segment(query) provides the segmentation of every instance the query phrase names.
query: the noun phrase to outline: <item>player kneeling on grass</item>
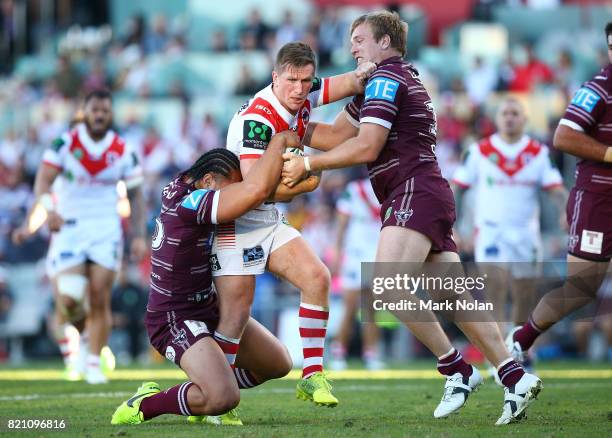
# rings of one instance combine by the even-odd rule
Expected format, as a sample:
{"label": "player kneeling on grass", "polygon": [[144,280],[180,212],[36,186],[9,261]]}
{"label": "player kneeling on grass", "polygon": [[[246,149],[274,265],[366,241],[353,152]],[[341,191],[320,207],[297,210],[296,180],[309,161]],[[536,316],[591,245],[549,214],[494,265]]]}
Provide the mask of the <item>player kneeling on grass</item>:
{"label": "player kneeling on grass", "polygon": [[[180,174],[163,189],[161,213],[156,220],[156,231],[152,241],[152,266],[150,290],[145,323],[151,343],[158,352],[179,366],[187,375],[190,380],[161,392],[159,386],[153,382],[143,384],[135,395],[120,405],[112,416],[111,424],[137,424],[163,414],[194,416],[206,416],[207,422],[215,422],[210,416],[227,415],[215,421],[225,424],[242,424],[232,410],[238,405],[240,397],[239,389],[253,387],[267,380],[284,376],[291,370],[292,362],[286,348],[267,329],[250,317],[240,342],[240,353],[237,340],[221,336],[215,330],[220,319],[217,294],[212,282],[211,268],[215,261],[209,259],[215,224],[230,222],[263,202],[279,183],[284,148],[298,146],[299,138],[289,130],[273,136],[266,152],[242,182],[239,159],[227,149],[214,149],[201,156],[191,168]],[[192,421],[202,420],[202,417],[191,417]]]}

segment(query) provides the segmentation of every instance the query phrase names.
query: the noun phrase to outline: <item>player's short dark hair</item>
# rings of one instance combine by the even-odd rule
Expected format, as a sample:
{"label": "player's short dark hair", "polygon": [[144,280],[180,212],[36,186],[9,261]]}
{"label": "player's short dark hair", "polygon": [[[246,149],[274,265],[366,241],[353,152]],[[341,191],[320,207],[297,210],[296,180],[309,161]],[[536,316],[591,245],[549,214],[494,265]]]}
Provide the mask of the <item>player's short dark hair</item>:
{"label": "player's short dark hair", "polygon": [[[608,22],[606,25],[605,30],[606,38],[608,38],[608,36],[612,34],[612,22]],[[608,43],[607,40],[606,43]]]}
{"label": "player's short dark hair", "polygon": [[356,27],[364,23],[368,23],[371,27],[375,41],[377,42],[387,34],[390,39],[390,43],[391,47],[399,51],[402,57],[406,55],[408,28],[408,24],[400,18],[397,13],[384,10],[369,13],[361,16],[354,20],[351,26],[350,34],[352,35]]}
{"label": "player's short dark hair", "polygon": [[303,42],[299,41],[297,42],[290,42],[281,47],[276,57],[276,60],[274,65],[274,69],[277,73],[281,73],[283,71],[289,66],[300,68],[311,64],[316,70],[316,57],[311,47]]}
{"label": "player's short dark hair", "polygon": [[238,157],[232,152],[225,148],[214,148],[200,156],[196,162],[187,170],[182,175],[198,180],[208,173],[214,173],[227,178],[232,170],[240,170],[240,163]]}
{"label": "player's short dark hair", "polygon": [[108,99],[112,101],[112,93],[107,89],[95,89],[87,94],[85,97],[84,102],[86,105],[91,99],[95,98],[100,99]]}

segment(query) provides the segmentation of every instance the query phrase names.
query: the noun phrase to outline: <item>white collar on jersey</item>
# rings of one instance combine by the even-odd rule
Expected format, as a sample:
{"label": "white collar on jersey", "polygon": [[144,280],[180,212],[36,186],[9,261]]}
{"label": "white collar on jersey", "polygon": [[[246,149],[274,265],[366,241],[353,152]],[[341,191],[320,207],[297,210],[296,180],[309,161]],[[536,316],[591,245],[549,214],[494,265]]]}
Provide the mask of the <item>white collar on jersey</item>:
{"label": "white collar on jersey", "polygon": [[263,90],[269,95],[265,98],[270,101],[274,108],[289,125],[292,123],[297,115],[293,115],[283,106],[274,93],[272,87],[273,83],[268,86]]}
{"label": "white collar on jersey", "polygon": [[93,155],[101,155],[111,145],[115,135],[113,131],[109,129],[103,139],[97,142],[92,139],[87,131],[86,125],[83,123],[77,124],[77,131],[79,139],[88,152]]}
{"label": "white collar on jersey", "polygon": [[507,143],[500,137],[498,133],[496,133],[491,136],[491,142],[493,146],[501,152],[505,156],[509,158],[514,158],[527,146],[531,139],[528,135],[524,134],[519,141],[511,144]]}

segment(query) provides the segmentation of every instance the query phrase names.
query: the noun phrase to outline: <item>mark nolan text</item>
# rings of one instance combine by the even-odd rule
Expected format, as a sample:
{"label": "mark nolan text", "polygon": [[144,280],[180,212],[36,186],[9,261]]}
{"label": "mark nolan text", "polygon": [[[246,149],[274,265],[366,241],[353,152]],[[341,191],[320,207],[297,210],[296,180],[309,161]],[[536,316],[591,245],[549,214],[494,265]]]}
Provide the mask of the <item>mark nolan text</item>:
{"label": "mark nolan text", "polygon": [[438,302],[431,300],[427,300],[416,302],[412,300],[403,300],[388,302],[381,300],[374,300],[373,305],[374,310],[401,311],[413,311],[417,310],[442,311],[493,311],[493,303],[489,302],[484,302],[476,300],[461,300],[442,302]]}

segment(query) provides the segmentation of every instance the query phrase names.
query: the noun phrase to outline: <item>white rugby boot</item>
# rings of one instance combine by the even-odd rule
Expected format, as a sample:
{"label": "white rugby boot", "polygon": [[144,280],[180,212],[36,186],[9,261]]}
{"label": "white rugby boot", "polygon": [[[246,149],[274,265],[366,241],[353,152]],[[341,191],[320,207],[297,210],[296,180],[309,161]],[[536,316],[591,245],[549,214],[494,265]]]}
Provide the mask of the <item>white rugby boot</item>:
{"label": "white rugby boot", "polygon": [[434,413],[434,418],[443,418],[459,410],[466,402],[468,397],[472,392],[477,391],[478,387],[483,383],[483,378],[478,369],[472,366],[472,373],[469,378],[464,378],[460,372],[446,377],[446,381],[442,398]]}

